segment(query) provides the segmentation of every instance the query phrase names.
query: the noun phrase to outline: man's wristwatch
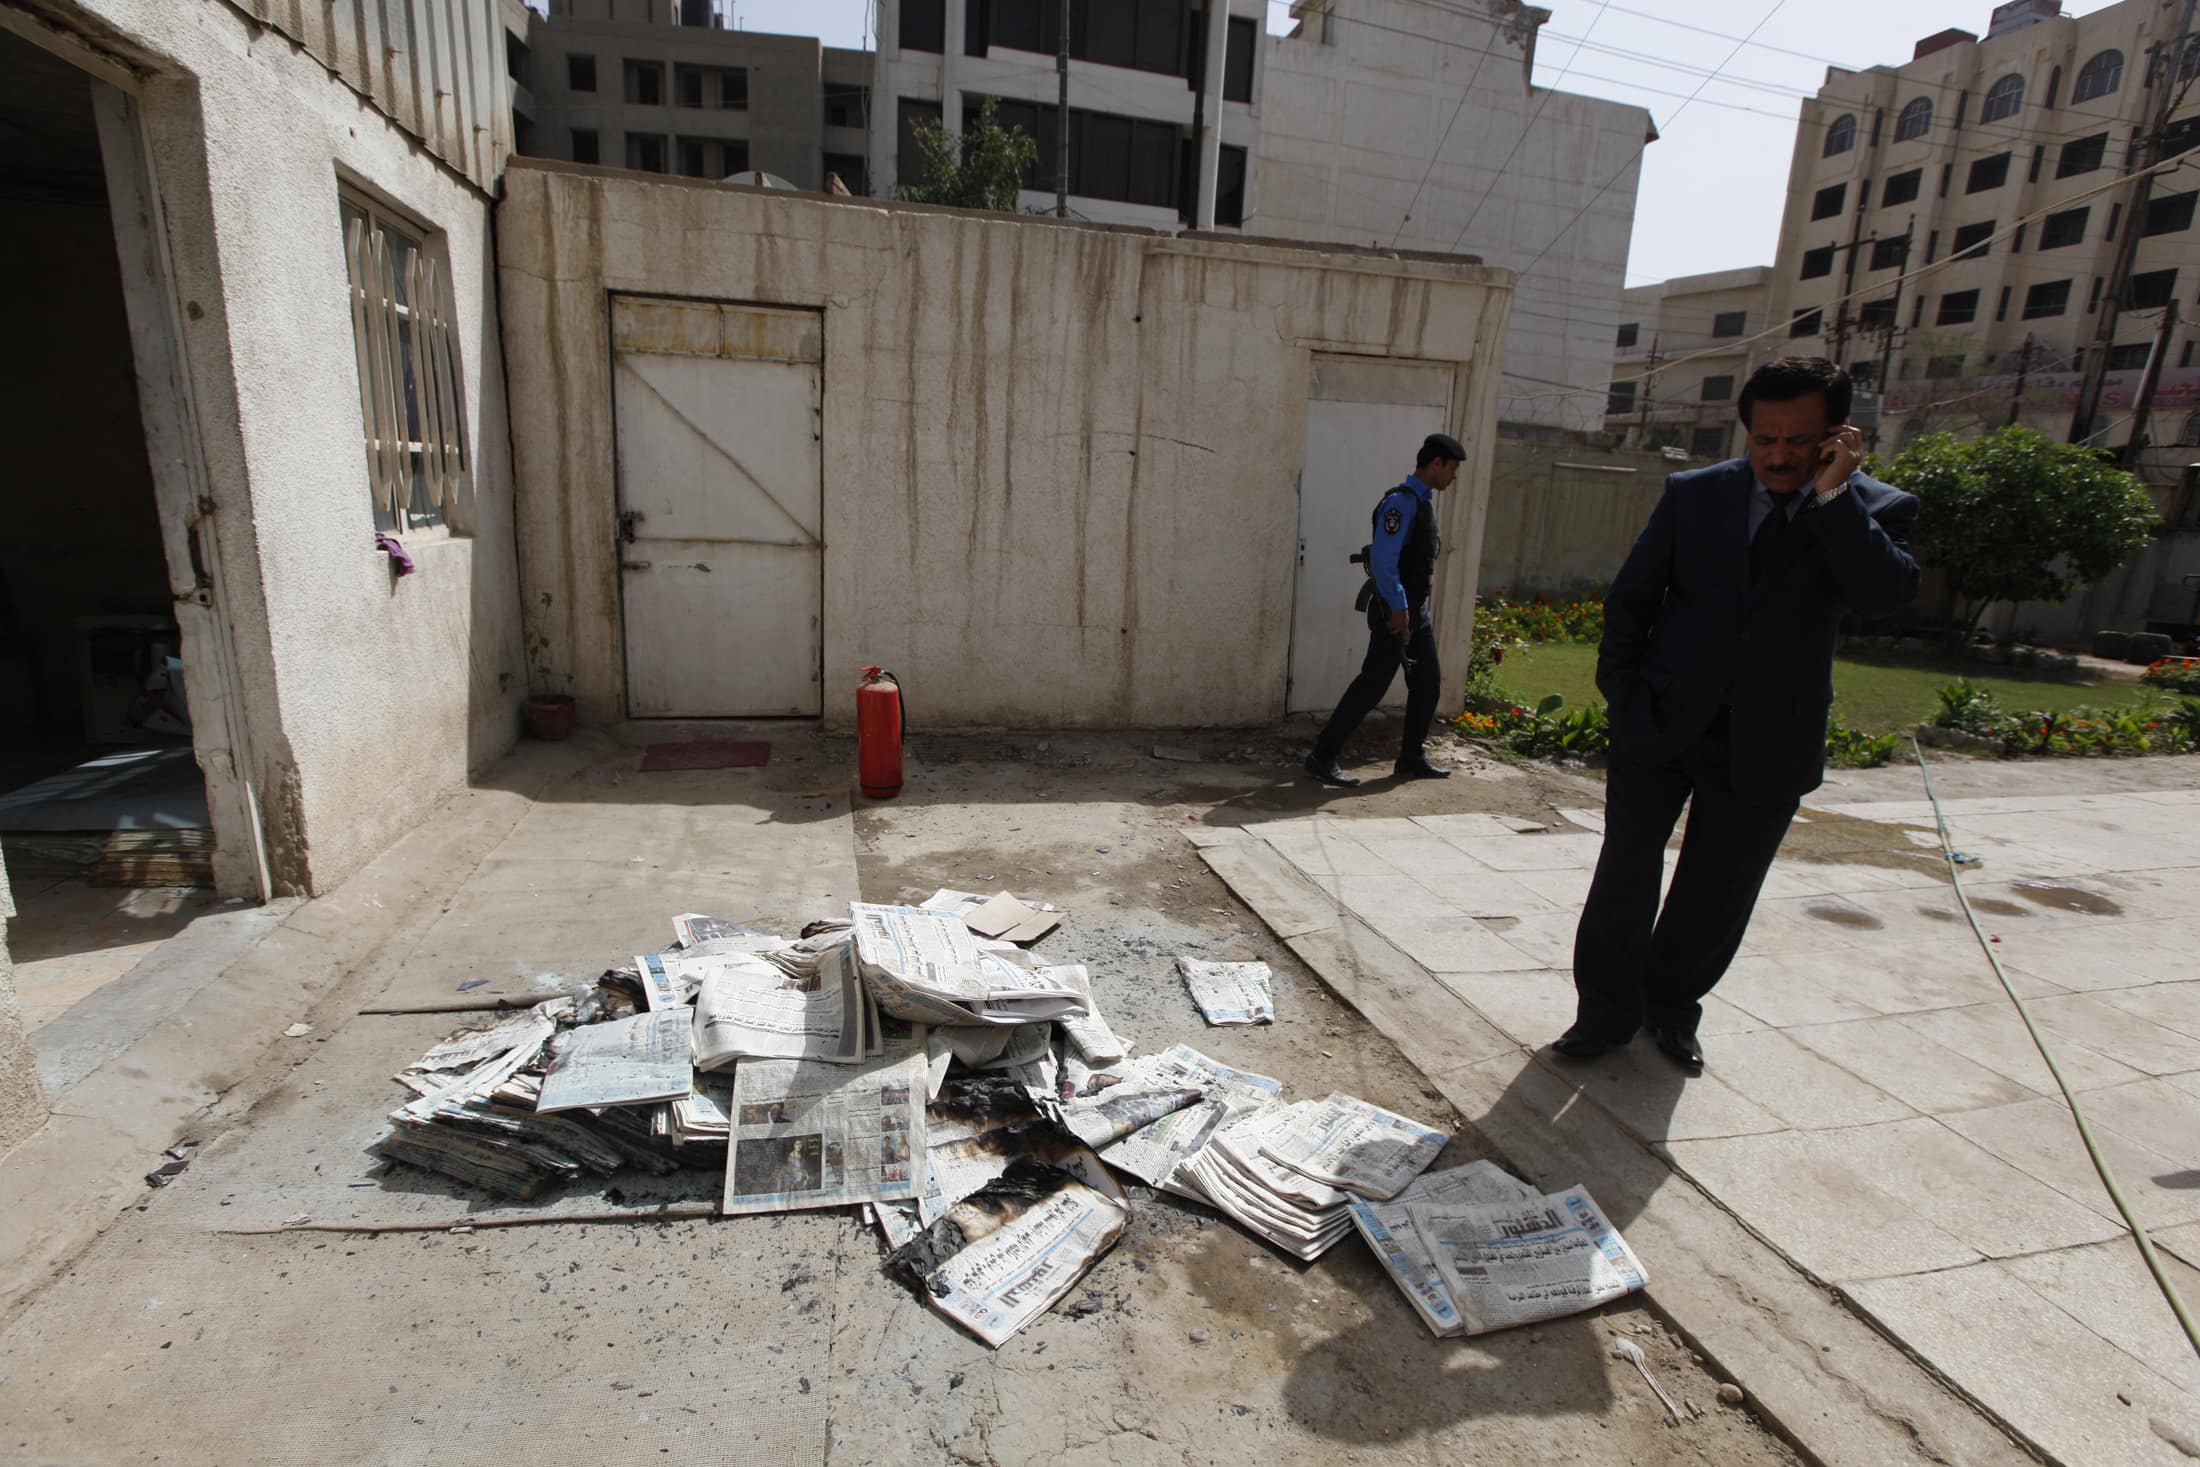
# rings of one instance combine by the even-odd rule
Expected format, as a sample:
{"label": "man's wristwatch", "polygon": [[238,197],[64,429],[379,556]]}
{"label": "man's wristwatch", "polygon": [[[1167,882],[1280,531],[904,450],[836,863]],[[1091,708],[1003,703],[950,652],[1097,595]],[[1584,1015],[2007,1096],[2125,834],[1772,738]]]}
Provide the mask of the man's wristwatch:
{"label": "man's wristwatch", "polygon": [[1814,504],[1818,507],[1823,507],[1846,492],[1849,487],[1849,481],[1845,479],[1831,489],[1819,490],[1814,487]]}

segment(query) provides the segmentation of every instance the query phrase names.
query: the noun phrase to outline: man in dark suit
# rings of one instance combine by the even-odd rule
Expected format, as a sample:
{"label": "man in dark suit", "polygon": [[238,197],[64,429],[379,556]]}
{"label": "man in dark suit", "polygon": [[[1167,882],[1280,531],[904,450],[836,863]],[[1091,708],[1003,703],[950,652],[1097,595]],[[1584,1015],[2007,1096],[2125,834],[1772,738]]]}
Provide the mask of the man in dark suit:
{"label": "man in dark suit", "polygon": [[[1787,358],[1757,369],[1740,394],[1738,409],[1748,437],[1748,457],[1671,476],[1649,522],[1609,589],[1595,681],[1609,704],[1611,728],[1604,843],[1575,941],[1576,1022],[1553,1047],[1570,1058],[1591,1059],[1648,1027],[1663,1052],[1687,1068],[1701,1067],[1700,1001],[1723,975],[1743,940],[1758,891],[1803,796],[1821,783],[1836,631],[1845,611],[1872,618],[1892,613],[1915,596],[1920,573],[1906,543],[1920,508],[1917,498],[1857,472],[1862,435],[1847,422],[1852,393],[1846,372],[1822,358]],[[1690,813],[1677,868],[1661,909],[1662,853],[1685,803]]]}

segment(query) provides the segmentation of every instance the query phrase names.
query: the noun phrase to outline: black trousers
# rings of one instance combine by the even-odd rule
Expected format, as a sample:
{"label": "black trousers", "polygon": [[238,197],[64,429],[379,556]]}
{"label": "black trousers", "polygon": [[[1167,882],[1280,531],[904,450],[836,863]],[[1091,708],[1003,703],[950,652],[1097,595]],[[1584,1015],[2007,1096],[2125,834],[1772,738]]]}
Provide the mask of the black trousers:
{"label": "black trousers", "polygon": [[1385,697],[1401,664],[1401,651],[1413,664],[1407,673],[1408,696],[1400,752],[1401,760],[1420,756],[1437,708],[1441,677],[1432,625],[1425,608],[1414,608],[1409,639],[1404,645],[1386,629],[1387,614],[1379,598],[1372,601],[1368,615],[1369,645],[1361,670],[1350,684],[1316,742],[1317,756],[1335,760],[1360,723]]}
{"label": "black trousers", "polygon": [[[1579,1024],[1616,1040],[1635,1033],[1646,1021],[1693,1035],[1701,1018],[1701,1000],[1724,975],[1743,940],[1759,891],[1798,805],[1752,805],[1735,798],[1729,777],[1727,727],[1723,717],[1676,759],[1654,764],[1629,761],[1615,751],[1608,768],[1604,842],[1577,933],[1574,962]],[[1685,802],[1690,814],[1673,880],[1660,909],[1663,853]]]}

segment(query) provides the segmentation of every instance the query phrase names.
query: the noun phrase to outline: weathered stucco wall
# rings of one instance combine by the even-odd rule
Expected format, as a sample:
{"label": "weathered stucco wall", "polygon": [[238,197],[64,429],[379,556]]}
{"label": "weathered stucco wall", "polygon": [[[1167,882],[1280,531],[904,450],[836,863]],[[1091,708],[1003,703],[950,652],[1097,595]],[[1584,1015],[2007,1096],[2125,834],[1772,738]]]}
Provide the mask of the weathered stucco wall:
{"label": "weathered stucco wall", "polygon": [[[221,0],[43,0],[56,50],[77,44],[127,63],[144,120],[167,245],[167,268],[208,502],[207,549],[219,559],[238,669],[248,768],[277,890],[325,891],[410,827],[422,810],[512,744],[523,680],[511,520],[511,482],[487,195],[306,52]],[[340,185],[356,189],[441,238],[451,271],[473,495],[451,513],[454,530],[407,537],[419,573],[394,581],[373,532],[338,202]]]}
{"label": "weathered stucco wall", "polygon": [[[1447,496],[1441,605],[1471,605],[1495,409],[1495,355],[1504,339],[1508,277],[1470,264],[1196,240],[1011,217],[823,200],[515,162],[498,219],[527,635],[561,688],[568,674],[587,720],[621,717],[623,670],[617,576],[608,302],[619,291],[823,308],[824,651],[827,722],[847,720],[858,668],[881,662],[903,677],[915,718],[932,725],[1198,725],[1260,721],[1282,713],[1287,678],[1308,362],[1315,349],[1461,362],[1453,424],[1476,453],[1458,493]],[[1468,617],[1449,623],[1444,654],[1463,674]],[[1402,461],[1368,465],[1370,486],[1410,469],[1412,445],[1399,445]]]}
{"label": "weathered stucco wall", "polygon": [[1609,584],[1650,517],[1670,473],[1691,465],[1671,462],[1652,452],[1535,441],[1507,436],[1498,440],[1479,574],[1483,594],[1514,596],[1588,591]]}

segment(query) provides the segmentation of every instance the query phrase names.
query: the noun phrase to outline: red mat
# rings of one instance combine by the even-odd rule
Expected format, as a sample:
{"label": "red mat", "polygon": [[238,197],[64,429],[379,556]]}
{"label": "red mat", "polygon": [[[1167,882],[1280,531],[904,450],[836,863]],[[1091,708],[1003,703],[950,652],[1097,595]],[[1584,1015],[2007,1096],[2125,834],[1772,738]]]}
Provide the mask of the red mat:
{"label": "red mat", "polygon": [[765,766],[770,758],[770,743],[761,741],[701,740],[689,742],[660,743],[647,746],[639,772],[669,772]]}

